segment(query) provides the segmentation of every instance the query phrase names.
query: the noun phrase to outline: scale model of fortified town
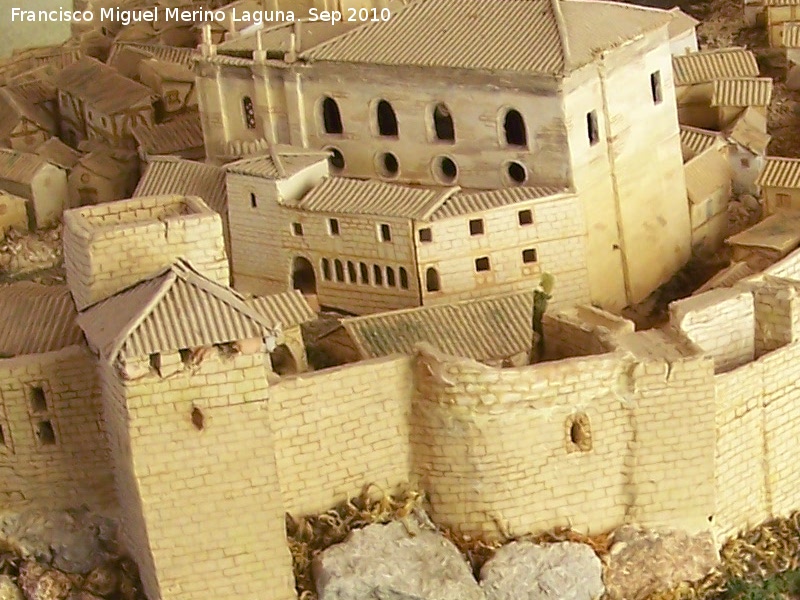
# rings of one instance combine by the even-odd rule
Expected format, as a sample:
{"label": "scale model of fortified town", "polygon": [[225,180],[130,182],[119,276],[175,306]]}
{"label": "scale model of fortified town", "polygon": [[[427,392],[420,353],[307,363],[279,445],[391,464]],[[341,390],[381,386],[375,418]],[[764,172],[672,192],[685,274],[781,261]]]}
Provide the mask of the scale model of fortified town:
{"label": "scale model of fortified town", "polygon": [[[112,2],[75,1],[98,18],[76,25],[66,45],[17,52],[0,64],[0,229],[4,236],[0,293],[0,495],[3,507],[87,507],[118,521],[120,545],[138,568],[142,595],[152,600],[287,600],[298,597],[287,531],[369,490],[423,492],[429,521],[464,539],[498,540],[564,528],[591,537],[628,525],[712,539],[712,552],[737,532],[800,507],[800,159],[768,156],[767,119],[774,92],[800,83],[800,0],[771,0],[743,7],[786,60],[786,81],[761,76],[754,51],[739,47],[699,51],[694,19],[684,12],[589,0],[341,0],[112,3],[153,18],[99,18]],[[465,561],[435,566],[425,553],[386,559],[365,538],[393,523],[354,531],[349,541],[317,555],[313,569],[319,598],[540,598],[504,593],[502,576],[476,584]],[[417,507],[405,511],[393,546],[399,552],[433,534]],[[414,591],[415,565],[438,578],[425,593]],[[337,563],[334,554],[361,535],[362,547]],[[603,583],[560,597],[593,598],[603,593]],[[309,18],[311,9],[341,12],[342,20]],[[167,9],[188,11],[186,20],[168,18]]]}

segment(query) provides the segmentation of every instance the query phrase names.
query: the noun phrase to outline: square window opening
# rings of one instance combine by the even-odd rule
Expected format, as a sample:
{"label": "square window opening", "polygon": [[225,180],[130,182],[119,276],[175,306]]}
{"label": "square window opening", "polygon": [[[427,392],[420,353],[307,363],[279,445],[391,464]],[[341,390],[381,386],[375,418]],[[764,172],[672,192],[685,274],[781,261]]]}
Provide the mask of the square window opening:
{"label": "square window opening", "polygon": [[37,437],[41,445],[49,446],[57,444],[55,431],[51,422],[49,421],[40,421],[37,426]]}
{"label": "square window opening", "polygon": [[427,243],[432,242],[432,230],[429,228],[424,228],[419,230],[419,238],[420,242]]}
{"label": "square window opening", "polygon": [[483,219],[474,219],[469,221],[469,227],[470,235],[474,236],[476,235],[480,235],[484,234],[484,224]]}
{"label": "square window opening", "polygon": [[39,386],[31,386],[29,394],[31,408],[34,413],[38,413],[47,412],[48,406],[46,396],[43,387]]}
{"label": "square window opening", "polygon": [[533,216],[531,210],[522,210],[518,212],[518,220],[520,226],[525,226],[533,224]]}
{"label": "square window opening", "polygon": [[488,257],[481,257],[475,260],[475,268],[477,272],[485,272],[491,270],[490,261]]}
{"label": "square window opening", "polygon": [[292,224],[292,230],[294,235],[297,236],[303,236],[304,234],[303,225],[300,223],[296,222]]}
{"label": "square window opening", "polygon": [[391,229],[389,224],[380,224],[379,231],[379,235],[380,241],[385,242],[391,242],[392,238],[391,233]]}
{"label": "square window opening", "polygon": [[537,262],[538,258],[536,249],[525,249],[522,253],[523,263],[528,264]]}
{"label": "square window opening", "polygon": [[340,235],[340,230],[339,223],[338,219],[334,218],[329,218],[328,223],[329,235],[336,236]]}

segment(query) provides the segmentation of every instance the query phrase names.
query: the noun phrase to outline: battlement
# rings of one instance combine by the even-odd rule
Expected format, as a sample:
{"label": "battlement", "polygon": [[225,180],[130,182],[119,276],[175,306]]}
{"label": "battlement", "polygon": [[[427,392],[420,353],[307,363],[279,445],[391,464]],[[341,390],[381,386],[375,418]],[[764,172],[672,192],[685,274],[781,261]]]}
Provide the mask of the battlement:
{"label": "battlement", "polygon": [[220,215],[212,210],[198,197],[175,195],[164,195],[138,198],[86,207],[67,211],[64,216],[64,252],[68,283],[80,311],[108,297],[169,266],[178,258],[185,258],[201,273],[218,283],[227,285],[229,276]]}

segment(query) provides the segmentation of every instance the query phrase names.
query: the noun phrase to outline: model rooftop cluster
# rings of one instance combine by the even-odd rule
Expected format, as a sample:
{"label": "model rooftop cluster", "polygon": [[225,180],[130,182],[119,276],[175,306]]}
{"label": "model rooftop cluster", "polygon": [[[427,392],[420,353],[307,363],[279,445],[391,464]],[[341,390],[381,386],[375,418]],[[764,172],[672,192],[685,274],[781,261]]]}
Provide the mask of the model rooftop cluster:
{"label": "model rooftop cluster", "polygon": [[[628,522],[729,535],[744,526],[797,507],[796,402],[800,261],[793,209],[800,208],[800,160],[765,157],[772,80],[760,77],[754,54],[739,48],[698,52],[693,19],[681,12],[583,0],[415,0],[390,6],[391,19],[373,23],[150,22],[77,29],[67,46],[21,52],[0,65],[0,228],[39,231],[62,223],[66,286],[21,282],[0,287],[0,456],[0,493],[7,503],[85,504],[120,515],[124,545],[136,561],[149,599],[295,597],[283,518],[323,511],[372,482],[387,490],[411,482],[429,494],[433,520],[472,535],[497,535],[498,522],[519,534],[569,524],[595,534]],[[615,312],[647,299],[697,255],[718,250],[729,237],[734,261],[690,297],[672,304],[666,326],[641,332]],[[314,350],[350,351],[337,367],[316,370],[302,328],[316,320],[319,306],[347,313]],[[729,202],[744,193],[764,195],[765,221],[730,238]],[[541,330],[531,326],[554,277],[555,283]],[[259,4],[247,0],[222,7],[224,12]],[[85,2],[78,9],[99,10],[102,3]]]}

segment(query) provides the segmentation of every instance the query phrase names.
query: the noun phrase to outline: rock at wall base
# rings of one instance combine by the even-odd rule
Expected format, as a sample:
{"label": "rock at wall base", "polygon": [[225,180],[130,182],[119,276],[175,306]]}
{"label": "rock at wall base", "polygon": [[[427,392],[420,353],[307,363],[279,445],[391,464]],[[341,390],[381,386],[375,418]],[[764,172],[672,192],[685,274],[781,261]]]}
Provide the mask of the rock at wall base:
{"label": "rock at wall base", "polygon": [[24,600],[22,592],[14,583],[10,576],[2,575],[0,578],[0,600]]}
{"label": "rock at wall base", "polygon": [[593,550],[585,544],[566,542],[542,545],[521,541],[508,544],[499,549],[481,570],[481,584],[488,600],[594,600],[601,597],[604,591],[601,562]]}
{"label": "rock at wall base", "polygon": [[614,533],[612,549],[606,559],[605,579],[608,597],[612,600],[640,600],[656,592],[672,589],[682,582],[693,582],[705,577],[719,562],[719,556],[712,532],[705,532],[692,536],[682,531],[658,532],[625,525]]}
{"label": "rock at wall base", "polygon": [[371,525],[363,529],[353,531],[345,542],[331,547],[316,558],[312,566],[319,600],[484,600],[484,595],[472,575],[470,568],[455,546],[438,533],[409,525],[412,536],[404,523],[394,522],[387,525]]}

